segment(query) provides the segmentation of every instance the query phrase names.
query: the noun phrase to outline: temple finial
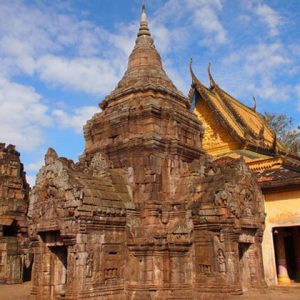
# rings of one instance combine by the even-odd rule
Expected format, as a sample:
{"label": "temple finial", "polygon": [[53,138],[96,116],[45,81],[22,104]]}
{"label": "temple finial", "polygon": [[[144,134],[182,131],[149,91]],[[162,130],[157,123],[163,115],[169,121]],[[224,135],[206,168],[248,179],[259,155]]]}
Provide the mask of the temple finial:
{"label": "temple finial", "polygon": [[256,99],[253,95],[252,97],[253,101],[254,102],[252,110],[255,112],[256,110],[257,102],[256,104]]}
{"label": "temple finial", "polygon": [[212,87],[216,86],[216,84],[211,74],[211,62],[209,62],[208,67],[208,73],[210,84],[210,88],[214,88]]}
{"label": "temple finial", "polygon": [[191,78],[192,76],[192,86],[195,85],[203,86],[203,85],[196,76],[193,71],[192,64],[193,63],[193,59],[191,57],[190,59],[189,67]]}
{"label": "temple finial", "polygon": [[192,66],[193,60],[194,59],[190,58],[189,66],[190,74],[192,78],[192,82],[195,83],[196,79],[196,77],[193,71]]}
{"label": "temple finial", "polygon": [[141,21],[140,19],[141,23],[143,22],[147,23],[148,26],[148,22],[146,12],[145,4],[145,0],[143,0],[142,4],[142,8]]}
{"label": "temple finial", "polygon": [[148,26],[148,22],[145,7],[145,1],[143,0],[142,5],[142,11],[140,21],[140,28],[138,33],[138,37],[139,36],[145,35],[150,36],[150,32]]}

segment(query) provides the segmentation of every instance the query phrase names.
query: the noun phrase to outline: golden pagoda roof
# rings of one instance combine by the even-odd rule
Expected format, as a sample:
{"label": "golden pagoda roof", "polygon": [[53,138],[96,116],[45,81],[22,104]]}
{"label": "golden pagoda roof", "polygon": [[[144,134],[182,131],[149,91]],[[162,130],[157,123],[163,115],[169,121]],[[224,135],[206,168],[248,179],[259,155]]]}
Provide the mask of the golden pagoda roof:
{"label": "golden pagoda roof", "polygon": [[206,102],[215,115],[217,120],[226,127],[228,132],[237,142],[241,143],[243,149],[256,150],[254,151],[267,154],[272,153],[277,153],[287,154],[288,150],[281,142],[277,140],[276,134],[269,127],[262,115],[255,111],[256,102],[253,108],[247,106],[226,92],[216,83],[211,74],[209,65],[208,71],[210,82],[210,88],[205,87],[195,75],[192,69],[192,64],[190,64],[190,70],[192,78],[192,89],[190,92],[190,97],[192,97],[196,90],[200,96],[197,101],[201,98],[201,100]]}
{"label": "golden pagoda roof", "polygon": [[[279,180],[284,181],[283,176],[274,176],[282,169],[287,170],[291,170],[300,176],[300,157],[290,152],[277,138],[276,134],[269,127],[263,116],[256,111],[256,101],[254,97],[254,107],[251,108],[242,103],[222,89],[215,81],[212,76],[210,70],[210,63],[208,68],[208,72],[210,83],[210,88],[205,87],[202,83],[195,75],[192,68],[192,59],[189,67],[192,79],[192,88],[189,94],[190,102],[195,101],[193,106],[197,107],[196,114],[203,117],[208,112],[202,111],[203,115],[201,113],[199,104],[203,101],[207,106],[214,119],[209,122],[219,123],[219,127],[216,127],[219,132],[223,131],[219,128],[224,128],[227,135],[231,136],[235,142],[234,147],[222,147],[222,140],[207,146],[206,150],[214,156],[217,161],[220,158],[235,159],[243,158],[251,170],[257,173],[258,180],[263,177],[264,185],[268,185],[267,181]],[[266,177],[262,174],[272,170],[273,176]],[[218,132],[213,132],[213,138],[218,137]],[[223,140],[223,143],[228,143],[228,138],[227,141]],[[282,173],[283,174],[288,174],[286,170]],[[294,180],[300,183],[300,179]]]}

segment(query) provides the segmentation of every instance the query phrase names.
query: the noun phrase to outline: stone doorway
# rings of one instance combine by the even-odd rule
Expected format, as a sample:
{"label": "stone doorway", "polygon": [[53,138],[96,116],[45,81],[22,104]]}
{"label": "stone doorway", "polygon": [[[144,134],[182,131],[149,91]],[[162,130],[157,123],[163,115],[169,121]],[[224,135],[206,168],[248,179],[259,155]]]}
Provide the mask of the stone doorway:
{"label": "stone doorway", "polygon": [[15,220],[10,223],[12,224],[3,225],[0,231],[1,234],[0,239],[0,282],[3,283],[13,284],[22,282],[23,269],[23,265],[22,252],[20,247],[20,243],[18,237],[18,231],[19,229]]}
{"label": "stone doorway", "polygon": [[49,247],[49,248],[51,252],[51,286],[52,290],[51,295],[55,297],[56,296],[65,296],[65,290],[67,282],[67,260],[68,250],[66,246],[51,246],[53,247]]}
{"label": "stone doorway", "polygon": [[250,287],[251,289],[251,276],[249,264],[249,256],[250,248],[252,244],[250,243],[239,243],[239,264],[240,278],[241,286],[243,291],[247,291]]}
{"label": "stone doorway", "polygon": [[300,226],[293,226],[289,227],[279,227],[273,229],[273,235],[275,256],[278,284],[289,284],[293,282],[300,282]]}
{"label": "stone doorway", "polygon": [[24,264],[23,271],[23,282],[31,281],[32,277],[33,258],[29,255],[27,255],[26,257],[25,255],[23,266]]}

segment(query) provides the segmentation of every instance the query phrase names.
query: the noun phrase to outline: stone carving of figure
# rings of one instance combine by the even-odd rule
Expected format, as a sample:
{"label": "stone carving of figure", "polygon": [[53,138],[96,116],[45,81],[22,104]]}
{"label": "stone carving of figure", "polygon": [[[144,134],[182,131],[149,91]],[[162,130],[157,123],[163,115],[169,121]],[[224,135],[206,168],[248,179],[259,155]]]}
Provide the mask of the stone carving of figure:
{"label": "stone carving of figure", "polygon": [[218,249],[217,256],[218,254],[217,260],[218,258],[219,268],[219,272],[221,273],[225,273],[226,271],[225,261],[225,257],[224,253],[222,249]]}
{"label": "stone carving of figure", "polygon": [[195,191],[193,197],[193,201],[200,201],[202,197],[203,193],[201,185],[197,185],[195,189]]}
{"label": "stone carving of figure", "polygon": [[93,158],[91,162],[91,167],[93,171],[93,175],[96,176],[103,177],[108,174],[109,168],[109,163],[104,155],[100,153],[96,153]]}
{"label": "stone carving of figure", "polygon": [[87,277],[90,277],[88,278],[92,277],[93,269],[93,260],[94,256],[93,252],[90,252],[88,255],[86,262],[87,268]]}
{"label": "stone carving of figure", "polygon": [[243,207],[244,205],[243,214],[246,216],[253,216],[252,209],[252,207],[251,207],[253,203],[251,202],[253,202],[250,191],[246,191],[245,193]]}

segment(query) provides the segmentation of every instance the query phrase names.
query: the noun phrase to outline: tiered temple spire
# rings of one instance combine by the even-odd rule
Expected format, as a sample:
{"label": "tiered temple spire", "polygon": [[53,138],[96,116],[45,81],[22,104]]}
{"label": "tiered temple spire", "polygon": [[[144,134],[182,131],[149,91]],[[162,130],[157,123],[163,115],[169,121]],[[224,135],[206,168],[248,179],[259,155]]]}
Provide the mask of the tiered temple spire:
{"label": "tiered temple spire", "polygon": [[148,21],[144,1],[143,1],[141,14],[139,31],[138,31],[134,49],[130,55],[126,72],[115,90],[105,99],[101,108],[106,107],[111,100],[119,95],[123,95],[123,94],[133,90],[148,89],[160,90],[172,94],[176,94],[180,101],[188,105],[188,101],[181,92],[180,93],[167,75],[163,67],[160,55],[155,47],[148,24]]}

